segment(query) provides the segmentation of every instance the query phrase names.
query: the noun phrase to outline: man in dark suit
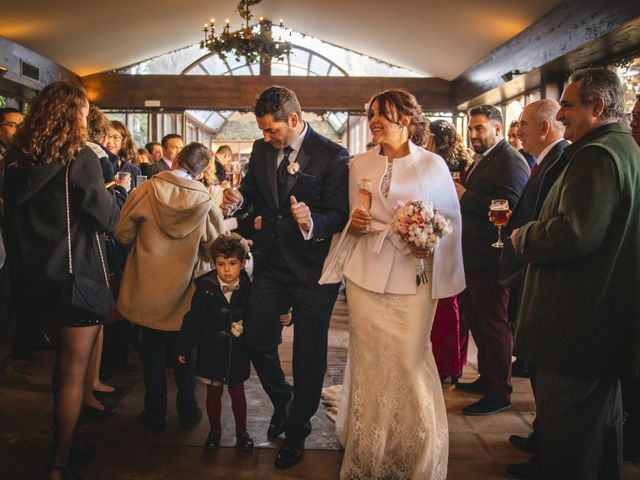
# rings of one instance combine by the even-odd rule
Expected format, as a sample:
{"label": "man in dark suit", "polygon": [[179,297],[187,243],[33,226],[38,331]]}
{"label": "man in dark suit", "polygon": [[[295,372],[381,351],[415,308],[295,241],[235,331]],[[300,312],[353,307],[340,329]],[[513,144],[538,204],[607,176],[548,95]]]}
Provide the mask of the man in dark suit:
{"label": "man in dark suit", "polygon": [[168,134],[163,137],[161,142],[162,146],[162,157],[151,166],[149,170],[149,178],[163,171],[171,170],[174,161],[184,146],[183,138],[177,134]]}
{"label": "man in dark suit", "polygon": [[[519,228],[528,222],[535,219],[536,205],[542,203],[546,194],[565,164],[565,158],[562,153],[569,143],[563,139],[564,126],[555,118],[560,106],[557,101],[550,99],[543,99],[527,105],[521,115],[517,133],[524,149],[537,159],[529,179],[505,229],[505,236],[508,237],[513,229]],[[513,324],[516,318],[521,296],[522,280],[525,265],[517,259],[510,241],[505,241],[500,264],[500,284],[509,288],[509,316],[514,315]],[[539,478],[541,469],[540,465],[539,438],[537,420],[533,422],[534,431],[527,437],[512,435],[508,440],[517,448],[534,454],[529,462],[508,465],[506,470],[509,475],[516,478]],[[535,375],[532,366],[529,373],[533,390],[535,394]]]}
{"label": "man in dark suit", "polygon": [[[300,462],[304,448],[304,440],[311,430],[310,420],[318,408],[326,363],[329,320],[338,290],[338,284],[320,286],[318,282],[332,235],[342,230],[348,218],[348,151],[318,134],[301,117],[301,108],[293,91],[275,85],[262,92],[255,106],[256,119],[264,137],[254,143],[247,173],[239,190],[227,189],[224,194],[223,208],[228,209],[239,205],[242,210],[254,204],[262,217],[262,227],[255,241],[261,253],[256,260],[254,279],[245,330],[255,368],[275,410],[268,431],[268,438],[272,439],[286,431],[286,437],[274,462],[277,468],[286,469]],[[286,382],[279,360],[278,347],[281,341],[280,314],[287,311],[293,306],[294,337],[293,350],[293,387]]]}
{"label": "man in dark suit", "polygon": [[233,153],[231,149],[228,145],[222,145],[215,151],[215,174],[217,178],[220,185],[227,180],[227,171],[231,170],[226,166],[233,160]]}
{"label": "man in dark suit", "polygon": [[566,165],[550,188],[535,220],[514,231],[511,236],[517,258],[526,263],[523,292],[513,352],[536,365],[536,399],[544,477],[549,480],[575,478],[583,480],[619,479],[622,460],[622,406],[619,378],[637,378],[640,371],[640,306],[636,292],[640,291],[640,196],[640,151],[627,128],[617,120],[623,115],[624,91],[615,73],[604,68],[590,68],[574,72],[562,95],[557,118],[565,127],[564,138],[574,143],[565,148]]}
{"label": "man in dark suit", "polygon": [[476,156],[474,165],[468,174],[463,185],[456,183],[462,214],[462,242],[467,288],[460,297],[462,310],[478,347],[478,369],[481,377],[471,383],[461,383],[456,387],[460,390],[484,395],[479,401],[462,409],[465,415],[486,415],[499,412],[510,408],[511,329],[507,319],[508,290],[498,283],[499,258],[501,250],[492,246],[497,236],[496,228],[490,223],[488,217],[489,207],[493,199],[507,199],[510,207],[514,207],[531,172],[524,159],[502,136],[502,115],[496,107],[489,105],[474,107],[469,113],[469,137]]}

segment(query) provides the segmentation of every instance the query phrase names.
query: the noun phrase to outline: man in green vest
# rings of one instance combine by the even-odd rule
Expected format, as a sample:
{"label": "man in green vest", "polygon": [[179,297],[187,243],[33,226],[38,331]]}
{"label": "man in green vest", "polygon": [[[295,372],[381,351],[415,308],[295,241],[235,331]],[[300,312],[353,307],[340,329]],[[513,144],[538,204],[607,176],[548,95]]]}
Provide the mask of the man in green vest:
{"label": "man in green vest", "polygon": [[565,126],[564,138],[574,143],[564,150],[565,162],[554,183],[541,186],[550,192],[536,210],[535,220],[514,231],[511,237],[518,258],[528,264],[513,353],[535,364],[537,369],[537,387],[536,396],[545,479],[619,479],[622,460],[622,408],[619,378],[637,377],[640,372],[640,185],[640,151],[627,128],[617,121],[623,116],[623,90],[616,74],[601,67],[575,71],[562,95],[557,119]]}

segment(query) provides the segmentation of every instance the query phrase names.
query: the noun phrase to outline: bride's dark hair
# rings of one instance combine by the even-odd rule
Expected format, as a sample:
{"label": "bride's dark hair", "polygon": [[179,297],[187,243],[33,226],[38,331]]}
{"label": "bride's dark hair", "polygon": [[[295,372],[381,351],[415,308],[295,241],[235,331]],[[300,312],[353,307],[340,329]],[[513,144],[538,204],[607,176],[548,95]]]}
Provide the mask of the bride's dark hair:
{"label": "bride's dark hair", "polygon": [[372,96],[368,104],[368,109],[367,116],[369,119],[373,116],[372,107],[373,103],[377,101],[380,112],[387,120],[401,126],[401,117],[405,116],[409,117],[410,121],[408,128],[410,141],[419,146],[423,146],[426,142],[429,134],[428,129],[428,122],[423,113],[421,107],[418,103],[414,95],[403,89],[389,89]]}

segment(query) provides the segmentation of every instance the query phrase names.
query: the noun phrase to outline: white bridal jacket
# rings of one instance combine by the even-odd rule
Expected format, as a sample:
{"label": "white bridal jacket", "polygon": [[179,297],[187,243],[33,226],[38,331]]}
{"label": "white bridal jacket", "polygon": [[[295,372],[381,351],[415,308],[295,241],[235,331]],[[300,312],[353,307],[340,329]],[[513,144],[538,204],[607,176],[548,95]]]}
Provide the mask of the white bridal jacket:
{"label": "white bridal jacket", "polygon": [[418,262],[399,235],[391,232],[391,224],[398,202],[421,200],[431,202],[443,216],[451,221],[452,232],[440,239],[434,251],[432,273],[427,272],[433,299],[446,298],[461,292],[465,287],[461,242],[461,217],[459,204],[452,178],[444,161],[441,157],[409,142],[409,155],[393,160],[392,177],[388,197],[384,197],[381,191],[381,181],[386,169],[387,157],[380,154],[377,147],[355,157],[351,163],[349,175],[349,198],[351,211],[359,207],[357,182],[365,178],[371,179],[373,188],[371,213],[373,218],[370,233],[359,237],[348,234],[349,222],[342,232],[335,235],[320,280],[321,284],[339,282],[343,276],[363,288],[377,293],[416,294],[416,267]]}

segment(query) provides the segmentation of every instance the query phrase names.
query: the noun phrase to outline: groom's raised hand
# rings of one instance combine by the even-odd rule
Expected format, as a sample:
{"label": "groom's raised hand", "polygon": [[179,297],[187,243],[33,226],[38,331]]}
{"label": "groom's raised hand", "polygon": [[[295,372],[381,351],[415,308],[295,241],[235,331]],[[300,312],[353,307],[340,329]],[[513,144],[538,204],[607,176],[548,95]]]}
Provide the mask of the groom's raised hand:
{"label": "groom's raised hand", "polygon": [[295,196],[291,195],[290,198],[291,208],[291,212],[294,219],[298,224],[301,229],[307,232],[311,229],[312,221],[310,209],[308,207],[304,202],[298,202]]}

